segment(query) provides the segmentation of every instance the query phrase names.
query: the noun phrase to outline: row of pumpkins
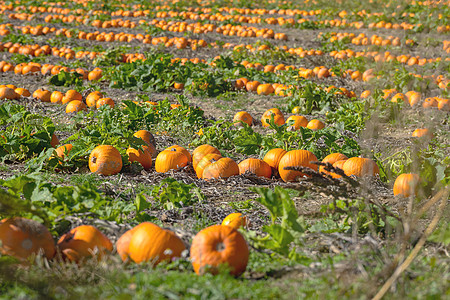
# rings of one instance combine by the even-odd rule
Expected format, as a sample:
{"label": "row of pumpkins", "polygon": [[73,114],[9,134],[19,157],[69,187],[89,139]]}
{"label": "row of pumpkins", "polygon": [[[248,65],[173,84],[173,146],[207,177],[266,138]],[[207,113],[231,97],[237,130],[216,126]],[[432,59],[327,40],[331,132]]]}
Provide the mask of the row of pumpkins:
{"label": "row of pumpkins", "polygon": [[[13,256],[24,262],[37,255],[42,255],[48,259],[58,258],[80,264],[85,260],[94,257],[99,259],[113,251],[113,245],[109,238],[94,226],[88,225],[82,225],[74,228],[67,233],[61,236],[56,245],[51,234],[47,228],[37,221],[19,217],[0,220],[0,254]],[[239,213],[233,213],[226,217],[220,225],[213,225],[202,230],[193,238],[190,250],[190,257],[194,270],[198,274],[209,273],[216,274],[222,265],[228,266],[230,274],[238,276],[244,272],[248,263],[249,251],[248,246],[243,236],[237,229],[246,225],[247,218]],[[124,262],[133,261],[137,263],[149,262],[155,265],[163,261],[171,261],[182,256],[186,249],[185,243],[173,232],[150,222],[144,222],[129,230],[120,237],[116,243],[116,251]]]}
{"label": "row of pumpkins", "polygon": [[[146,171],[152,167],[152,157],[156,156],[155,162],[155,171],[161,173],[183,168],[191,162],[198,178],[208,180],[221,178],[225,179],[232,176],[248,173],[267,178],[279,177],[285,182],[291,182],[308,175],[300,171],[286,169],[290,167],[298,167],[307,168],[324,173],[334,178],[341,178],[339,174],[326,171],[321,165],[320,169],[314,162],[318,161],[317,157],[311,152],[307,150],[298,150],[286,151],[280,148],[276,148],[267,152],[263,159],[248,158],[238,163],[228,157],[223,157],[218,149],[208,144],[201,145],[194,150],[192,154],[183,147],[176,145],[167,148],[156,155],[155,140],[151,132],[143,129],[134,133],[135,137],[140,138],[146,143],[141,150],[130,148],[126,150],[130,162],[138,162]],[[357,177],[372,176],[379,174],[379,169],[377,165],[372,159],[359,157],[350,158],[340,153],[333,153],[323,158],[322,163],[329,163],[335,168],[341,169],[347,176],[353,175]],[[89,168],[91,172],[103,175],[113,175],[119,173],[122,168],[122,158],[120,152],[114,147],[110,145],[99,145],[91,153],[89,159]],[[414,174],[408,181],[409,185],[394,184],[394,193],[403,195],[408,198],[411,194],[411,187],[417,188],[418,176]],[[62,158],[73,148],[70,143],[57,148],[55,153]],[[396,186],[405,186],[404,190]],[[402,173],[401,178],[407,175]]]}

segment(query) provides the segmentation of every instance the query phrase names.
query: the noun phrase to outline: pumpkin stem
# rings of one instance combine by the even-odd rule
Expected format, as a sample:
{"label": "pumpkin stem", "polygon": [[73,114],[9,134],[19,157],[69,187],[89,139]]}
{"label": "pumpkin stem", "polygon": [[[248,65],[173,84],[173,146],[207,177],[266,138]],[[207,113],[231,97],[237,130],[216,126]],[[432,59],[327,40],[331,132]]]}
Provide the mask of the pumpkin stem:
{"label": "pumpkin stem", "polygon": [[216,251],[221,252],[225,250],[225,246],[224,243],[220,242],[221,243],[217,243],[216,247]]}
{"label": "pumpkin stem", "polygon": [[95,164],[97,160],[97,157],[95,156],[93,156],[91,160],[92,163]]}

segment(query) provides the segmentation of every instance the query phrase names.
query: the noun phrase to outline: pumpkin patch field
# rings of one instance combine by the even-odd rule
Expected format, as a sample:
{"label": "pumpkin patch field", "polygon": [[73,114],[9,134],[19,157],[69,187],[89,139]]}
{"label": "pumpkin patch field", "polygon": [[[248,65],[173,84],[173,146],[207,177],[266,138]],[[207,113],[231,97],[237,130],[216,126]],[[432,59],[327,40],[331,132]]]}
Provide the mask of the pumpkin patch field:
{"label": "pumpkin patch field", "polygon": [[0,3],[0,299],[449,299],[450,287],[450,0],[380,0],[349,1],[291,0],[64,1],[14,0]]}

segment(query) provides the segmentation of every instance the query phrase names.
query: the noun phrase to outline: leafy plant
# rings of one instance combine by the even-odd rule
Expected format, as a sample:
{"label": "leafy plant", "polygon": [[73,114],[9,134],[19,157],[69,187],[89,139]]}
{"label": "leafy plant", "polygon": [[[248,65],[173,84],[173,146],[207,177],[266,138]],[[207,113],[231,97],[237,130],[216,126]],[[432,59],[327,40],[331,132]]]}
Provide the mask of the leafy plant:
{"label": "leafy plant", "polygon": [[173,178],[169,177],[162,180],[159,186],[155,186],[151,191],[151,195],[159,205],[161,205],[166,209],[171,209],[184,207],[192,205],[197,202],[201,202],[205,200],[205,198],[200,189],[193,184],[186,184],[178,181]]}

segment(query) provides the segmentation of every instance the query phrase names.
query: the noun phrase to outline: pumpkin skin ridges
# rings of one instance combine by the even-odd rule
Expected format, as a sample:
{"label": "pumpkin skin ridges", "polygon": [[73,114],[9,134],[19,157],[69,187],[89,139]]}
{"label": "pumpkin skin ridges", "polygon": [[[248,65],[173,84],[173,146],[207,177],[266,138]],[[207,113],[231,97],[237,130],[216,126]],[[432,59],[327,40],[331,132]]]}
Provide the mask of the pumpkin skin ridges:
{"label": "pumpkin skin ridges", "polygon": [[235,175],[239,175],[239,169],[238,165],[235,161],[227,157],[223,157],[218,160],[208,165],[203,171],[202,179],[206,180],[223,178],[224,179]]}
{"label": "pumpkin skin ridges", "polygon": [[239,174],[243,174],[247,172],[249,172],[256,175],[256,176],[269,178],[270,179],[272,174],[272,170],[270,166],[264,161],[259,159],[253,158],[249,158],[242,161],[238,164],[239,170]]}
{"label": "pumpkin skin ridges", "polygon": [[122,168],[122,158],[119,151],[111,145],[100,145],[93,149],[90,155],[89,160],[89,168],[91,172],[107,176],[116,174],[120,172]]}
{"label": "pumpkin skin ridges", "polygon": [[13,217],[15,218],[4,219],[0,221],[0,254],[13,256],[19,259],[24,260],[31,256],[42,252],[47,259],[52,259],[56,252],[55,244],[52,236],[47,228],[43,225],[36,221],[19,217]]}
{"label": "pumpkin skin ridges", "polygon": [[139,138],[143,140],[148,143],[153,144],[155,147],[155,139],[153,135],[150,131],[144,130],[139,130],[133,134],[134,137]]}
{"label": "pumpkin skin ridges", "polygon": [[181,146],[177,145],[174,145],[169,147],[165,150],[177,149],[176,150],[180,152],[181,152],[188,158],[188,162],[192,162],[192,157],[188,150]]}
{"label": "pumpkin skin ridges", "polygon": [[208,153],[210,154],[206,154],[198,163],[195,170],[196,174],[198,178],[202,178],[204,170],[208,165],[218,160],[223,157],[219,154],[213,153]]}
{"label": "pumpkin skin ridges", "polygon": [[[336,161],[333,165],[334,168],[338,168],[342,170],[343,168],[344,163],[345,165],[346,160],[338,160],[340,161]],[[342,176],[337,174],[333,172],[330,172],[330,175],[334,178],[341,178]]]}
{"label": "pumpkin skin ridges", "polygon": [[163,173],[167,172],[170,170],[176,170],[185,167],[188,163],[188,158],[181,152],[174,149],[169,150],[165,150],[159,153],[155,161],[155,168],[156,172]]}
{"label": "pumpkin skin ridges", "polygon": [[394,183],[393,190],[394,196],[400,195],[404,197],[408,197],[417,195],[418,185],[419,187],[420,178],[418,174],[410,173],[406,173],[408,174],[400,174],[396,179]]}
{"label": "pumpkin skin ridges", "polygon": [[96,227],[89,225],[82,225],[72,229],[67,233],[61,236],[57,244],[58,249],[63,254],[63,258],[67,259],[71,261],[78,262],[86,258],[92,257],[95,251],[99,259],[105,254],[112,251],[113,246],[110,240],[100,231]]}
{"label": "pumpkin skin ridges", "polygon": [[347,160],[344,164],[342,168],[347,176],[355,175],[357,177],[372,176],[376,176],[374,175],[379,174],[379,169],[377,165],[373,160],[366,158],[356,157],[352,157]]}
{"label": "pumpkin skin ridges", "polygon": [[274,175],[278,175],[278,169],[279,163],[281,159],[287,152],[287,151],[281,148],[274,148],[267,152],[263,159],[272,168],[272,172]]}
{"label": "pumpkin skin ridges", "polygon": [[[217,274],[221,265],[228,265],[231,275],[238,276],[242,274],[245,270],[248,262],[249,252],[247,244],[242,235],[235,229],[229,226],[219,225],[214,225],[200,231],[193,239],[190,251],[191,255],[192,263],[195,272],[200,275],[206,273]],[[223,249],[222,251],[217,251]]]}
{"label": "pumpkin skin ridges", "polygon": [[194,150],[192,154],[192,160],[194,171],[196,168],[198,163],[206,154],[213,153],[219,154],[221,155],[220,151],[216,148],[210,145],[206,144],[199,146],[195,149]]}
{"label": "pumpkin skin ridges", "polygon": [[[346,160],[349,158],[345,155],[340,153],[334,153],[327,155],[322,161],[322,163],[329,163],[332,165],[336,162],[342,160]],[[319,168],[319,172],[331,175],[331,173],[325,170],[323,166],[320,166]]]}
{"label": "pumpkin skin ridges", "polygon": [[[139,225],[132,234],[129,244],[129,256],[134,262],[139,263],[146,261],[152,261],[155,265],[164,260],[170,260],[175,257],[181,257],[183,251],[186,249],[184,244],[181,239],[176,236],[173,232],[164,229],[150,222],[146,222]],[[167,253],[169,248],[171,253]]]}
{"label": "pumpkin skin ridges", "polygon": [[281,158],[278,171],[283,181],[287,182],[291,181],[295,181],[297,177],[302,176],[307,175],[299,171],[289,170],[285,170],[284,167],[290,166],[294,167],[298,166],[311,168],[312,170],[317,171],[319,167],[315,164],[310,163],[313,162],[318,161],[317,157],[311,152],[307,150],[293,150],[288,152]]}

